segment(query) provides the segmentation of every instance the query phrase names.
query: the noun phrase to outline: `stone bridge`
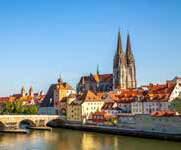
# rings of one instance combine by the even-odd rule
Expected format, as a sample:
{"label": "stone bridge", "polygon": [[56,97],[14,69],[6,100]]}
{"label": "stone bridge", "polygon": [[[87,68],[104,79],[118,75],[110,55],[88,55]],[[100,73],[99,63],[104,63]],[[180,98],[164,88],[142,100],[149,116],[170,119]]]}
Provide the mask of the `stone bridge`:
{"label": "stone bridge", "polygon": [[57,122],[57,121],[62,122],[64,121],[64,118],[58,115],[0,115],[0,129],[16,128],[20,128],[23,123],[30,125],[32,127],[43,127],[47,126],[47,124],[54,121]]}

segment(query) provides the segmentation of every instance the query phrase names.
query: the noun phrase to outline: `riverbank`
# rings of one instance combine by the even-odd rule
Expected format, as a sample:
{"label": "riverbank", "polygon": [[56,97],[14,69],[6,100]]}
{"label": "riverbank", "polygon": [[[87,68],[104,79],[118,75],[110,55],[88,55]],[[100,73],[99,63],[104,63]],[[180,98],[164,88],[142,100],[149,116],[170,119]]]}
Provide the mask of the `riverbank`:
{"label": "riverbank", "polygon": [[3,129],[5,130],[0,130],[0,133],[8,133],[21,134],[28,134],[30,132],[28,130],[24,129]]}
{"label": "riverbank", "polygon": [[106,133],[109,134],[120,135],[129,136],[145,138],[157,139],[166,140],[177,141],[181,141],[181,134],[173,134],[157,132],[146,131],[131,129],[119,128],[115,127],[103,126],[87,125],[75,124],[66,123],[64,124],[52,124],[49,126],[56,128],[62,128],[76,130],[92,132]]}
{"label": "riverbank", "polygon": [[27,127],[27,129],[34,130],[49,131],[52,131],[52,128],[50,127]]}

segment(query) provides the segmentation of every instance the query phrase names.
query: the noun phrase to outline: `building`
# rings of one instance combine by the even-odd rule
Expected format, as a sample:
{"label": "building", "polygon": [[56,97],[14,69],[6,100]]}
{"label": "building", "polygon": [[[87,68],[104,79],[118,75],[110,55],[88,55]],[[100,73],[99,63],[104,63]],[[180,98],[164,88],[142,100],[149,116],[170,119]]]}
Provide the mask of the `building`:
{"label": "building", "polygon": [[78,93],[82,92],[82,93],[87,91],[90,90],[94,91],[95,92],[99,92],[103,91],[106,92],[111,91],[113,87],[112,86],[113,79],[112,74],[99,74],[99,73],[98,71],[95,75],[91,74],[89,76],[85,76],[81,77],[81,78],[77,86],[77,91]]}
{"label": "building", "polygon": [[142,91],[144,90],[134,89],[124,89],[120,90],[107,93],[107,97],[105,99],[105,103],[103,107],[102,106],[102,111],[104,111],[113,115],[120,115],[126,113],[126,114],[131,113],[131,103],[135,101],[137,97],[143,94]]}
{"label": "building", "polygon": [[[56,113],[57,114],[61,114],[60,105],[61,107],[64,103],[65,98],[71,95],[71,94],[75,94],[77,92],[67,83],[62,81],[61,77],[60,77],[57,82],[56,84],[52,84],[49,88],[47,93],[40,106],[39,113],[40,114],[44,114],[46,112],[51,112],[50,114]],[[61,102],[62,100],[62,104]]]}
{"label": "building", "polygon": [[177,97],[178,97],[181,92],[181,84],[177,82],[178,83],[171,81],[167,81],[167,83],[165,84],[157,84],[155,85],[151,84],[147,86],[141,87],[144,89],[143,94],[142,96],[137,97],[135,101],[131,103],[131,110],[133,114],[150,114],[157,111],[166,111],[170,109],[170,102]]}
{"label": "building", "polygon": [[114,125],[116,117],[113,115],[103,111],[100,112],[98,111],[92,114],[92,118],[88,121],[89,124],[100,125],[110,125],[108,126],[112,125],[110,126]]}
{"label": "building", "polygon": [[70,121],[75,121],[81,122],[79,121],[84,121],[92,117],[91,115],[95,112],[98,111],[100,111],[104,103],[104,101],[102,99],[102,94],[98,94],[93,92],[89,90],[89,91],[86,92],[80,95],[77,95],[77,96],[76,100],[72,101],[67,107],[67,120]]}
{"label": "building", "polygon": [[61,76],[58,80],[58,82],[55,87],[53,91],[53,96],[54,106],[57,107],[58,107],[59,103],[65,98],[72,94],[75,94],[76,92],[68,83],[64,82],[63,81],[61,78]]}
{"label": "building", "polygon": [[22,101],[23,105],[40,105],[40,104],[44,98],[45,96],[43,91],[38,92],[34,92],[33,89],[33,87],[31,86],[28,91],[27,93],[26,90],[24,86],[21,88],[21,92],[17,94],[12,94],[14,95],[9,96],[9,99],[11,102],[16,101],[20,101],[18,100]]}
{"label": "building", "polygon": [[131,45],[130,37],[128,33],[127,40],[126,53],[124,53],[122,46],[122,44],[120,32],[118,34],[117,50],[114,58],[113,69],[113,89],[123,89],[132,88],[136,88],[137,84],[136,77],[136,68],[134,56],[132,52]]}
{"label": "building", "polygon": [[136,88],[137,84],[136,77],[136,66],[134,57],[131,46],[130,36],[128,33],[127,40],[126,53],[124,53],[122,46],[122,44],[120,32],[118,32],[118,37],[116,55],[115,53],[113,64],[113,73],[111,74],[100,74],[98,68],[96,74],[91,74],[88,76],[82,76],[78,84],[77,85],[77,91],[78,93],[88,91],[86,90],[91,90],[95,92],[106,92],[111,91],[117,89],[123,89],[132,88]]}
{"label": "building", "polygon": [[75,94],[70,94],[69,96],[65,97],[59,102],[58,107],[58,108],[60,115],[62,115],[66,116],[67,114],[67,106],[73,102],[75,99],[76,101],[76,96],[78,95]]}
{"label": "building", "polygon": [[115,116],[119,115],[123,113],[123,110],[120,106],[119,108],[116,102],[108,102],[104,104],[101,110],[103,111],[101,112],[105,112]]}

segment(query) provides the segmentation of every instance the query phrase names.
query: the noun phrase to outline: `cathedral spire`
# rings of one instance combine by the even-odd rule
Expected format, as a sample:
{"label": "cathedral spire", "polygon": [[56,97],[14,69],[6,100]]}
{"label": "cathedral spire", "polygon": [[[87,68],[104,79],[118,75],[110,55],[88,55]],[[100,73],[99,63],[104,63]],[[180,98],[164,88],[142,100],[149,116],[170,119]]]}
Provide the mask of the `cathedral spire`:
{"label": "cathedral spire", "polygon": [[58,80],[59,85],[60,84],[63,83],[62,77],[60,73]]}
{"label": "cathedral spire", "polygon": [[96,71],[97,75],[99,75],[100,71],[99,73],[99,63],[97,66],[97,73]]}
{"label": "cathedral spire", "polygon": [[121,55],[119,54],[123,53],[122,45],[121,34],[119,29],[118,33],[118,37],[117,46],[117,55]]}
{"label": "cathedral spire", "polygon": [[120,64],[125,64],[126,60],[125,62],[125,55],[122,48],[122,44],[120,30],[118,32],[117,46],[117,50],[116,53],[114,57],[114,61],[113,66],[114,68],[118,67],[119,64],[122,63]]}
{"label": "cathedral spire", "polygon": [[126,51],[126,55],[127,63],[129,63],[134,62],[134,58],[131,46],[131,42],[129,33],[128,32],[127,39]]}
{"label": "cathedral spire", "polygon": [[24,85],[21,90],[21,94],[23,98],[26,94],[26,91]]}

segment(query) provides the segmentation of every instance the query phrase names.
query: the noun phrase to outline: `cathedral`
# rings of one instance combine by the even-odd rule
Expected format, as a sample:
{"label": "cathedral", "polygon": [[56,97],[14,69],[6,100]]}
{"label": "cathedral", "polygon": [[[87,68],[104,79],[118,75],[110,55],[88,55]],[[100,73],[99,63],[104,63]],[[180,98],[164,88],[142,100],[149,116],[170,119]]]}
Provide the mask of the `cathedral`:
{"label": "cathedral", "polygon": [[106,92],[118,89],[127,89],[136,88],[137,84],[136,77],[136,68],[134,56],[132,51],[131,44],[130,36],[128,33],[127,39],[126,50],[124,53],[122,46],[121,36],[120,32],[118,32],[117,47],[116,53],[113,60],[113,73],[111,74],[100,74],[98,69],[96,74],[91,74],[88,76],[82,76],[78,84],[77,85],[77,92],[79,93],[84,92],[88,90],[91,90],[97,92]]}

